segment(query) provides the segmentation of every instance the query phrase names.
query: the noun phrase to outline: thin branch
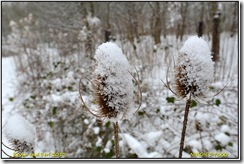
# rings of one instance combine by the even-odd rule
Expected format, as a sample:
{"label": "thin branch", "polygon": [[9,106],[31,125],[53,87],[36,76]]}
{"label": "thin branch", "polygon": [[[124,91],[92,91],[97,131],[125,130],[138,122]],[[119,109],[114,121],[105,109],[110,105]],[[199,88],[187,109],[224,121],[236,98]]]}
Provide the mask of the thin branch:
{"label": "thin branch", "polygon": [[228,84],[226,84],[222,89],[213,96],[214,97],[221,93],[226,87]]}
{"label": "thin branch", "polygon": [[[86,104],[82,97],[81,91],[80,87],[81,89],[81,82],[82,78],[81,76],[79,83],[79,95],[82,102],[86,110],[91,114],[96,117],[100,118],[101,116],[98,115],[92,112]],[[88,80],[90,81],[89,78]]]}
{"label": "thin branch", "polygon": [[[139,91],[139,94],[140,94],[140,102],[139,102],[139,105],[136,111],[134,112],[137,113],[139,111],[142,103],[142,91],[141,91],[141,88],[138,80],[139,80],[139,75],[137,69],[135,67],[136,73],[137,73],[137,79],[132,75],[132,73],[129,72],[135,81],[136,81],[138,88]],[[137,79],[138,79],[138,80]]]}
{"label": "thin branch", "polygon": [[164,82],[161,78],[161,80],[164,84],[166,87],[167,88],[175,95],[178,97],[178,95],[171,89],[168,79],[169,66],[168,65],[166,76],[166,83],[164,83]]}

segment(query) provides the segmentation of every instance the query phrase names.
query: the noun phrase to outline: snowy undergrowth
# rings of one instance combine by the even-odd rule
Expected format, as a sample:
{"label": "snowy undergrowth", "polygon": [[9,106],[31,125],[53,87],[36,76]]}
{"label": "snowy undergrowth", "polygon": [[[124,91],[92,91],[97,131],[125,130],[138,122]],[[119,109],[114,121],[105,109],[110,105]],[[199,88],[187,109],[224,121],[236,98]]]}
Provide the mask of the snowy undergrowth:
{"label": "snowy undergrowth", "polygon": [[[53,53],[58,56],[46,61],[44,65],[48,68],[43,71],[36,81],[26,80],[20,74],[18,82],[22,89],[12,101],[8,97],[14,97],[10,93],[4,101],[9,105],[2,106],[7,110],[11,109],[13,113],[17,112],[21,114],[36,127],[36,135],[35,152],[63,152],[67,153],[66,158],[109,158],[114,157],[113,150],[114,143],[111,122],[104,123],[89,115],[81,104],[78,94],[78,84],[81,74],[85,72],[91,62],[86,57],[77,55],[66,57],[60,56],[56,49]],[[143,99],[142,109],[136,113],[132,120],[123,122],[120,131],[120,144],[122,152],[121,156],[129,158],[147,157],[158,158],[168,158],[177,157],[178,153],[183,118],[184,104],[184,100],[179,100],[164,87],[160,79],[164,79],[167,69],[167,67],[171,60],[171,54],[175,54],[183,44],[180,40],[175,44],[176,37],[168,35],[161,45],[153,46],[151,37],[145,36],[136,45],[137,56],[134,55],[134,51],[129,42],[124,42],[116,41],[123,51],[132,65],[138,69],[139,73]],[[214,98],[210,105],[202,105],[196,102],[191,105],[189,116],[185,146],[183,157],[190,157],[190,153],[206,151],[211,152],[228,152],[228,157],[238,157],[238,108],[237,51],[234,49],[237,48],[236,36],[232,38],[222,35],[221,54],[223,61],[217,68],[220,73],[215,79],[210,88],[214,92],[218,91],[228,84],[224,91]],[[84,96],[88,101],[90,106],[94,105],[94,101],[90,95],[90,86],[84,83]],[[202,130],[200,134],[196,127],[196,121],[200,122]],[[3,120],[8,119],[8,115],[3,112]],[[51,53],[38,53],[46,57]],[[3,84],[3,88],[7,87],[9,81]],[[78,70],[77,65],[83,65]],[[28,64],[26,60],[23,60],[24,64]],[[3,80],[7,80],[7,77],[3,76]]]}

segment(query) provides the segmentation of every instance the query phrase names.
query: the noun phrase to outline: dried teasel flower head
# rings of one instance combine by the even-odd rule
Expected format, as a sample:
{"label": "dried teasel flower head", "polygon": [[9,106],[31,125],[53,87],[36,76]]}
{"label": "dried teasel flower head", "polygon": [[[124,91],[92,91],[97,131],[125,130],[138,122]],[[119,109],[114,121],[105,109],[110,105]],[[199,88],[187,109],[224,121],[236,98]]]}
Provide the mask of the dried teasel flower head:
{"label": "dried teasel flower head", "polygon": [[181,49],[180,50],[177,57],[176,58],[174,71],[175,79],[175,87],[176,93],[178,96],[183,98],[188,96],[190,92],[192,96],[196,98],[204,98],[208,96],[209,89],[208,87],[210,83],[213,79],[214,67],[214,63],[211,58],[212,58],[210,50],[206,41],[201,38],[197,36],[193,36],[189,38],[188,38]]}
{"label": "dried teasel flower head", "polygon": [[95,96],[95,100],[99,107],[99,115],[104,118],[106,118],[115,122],[124,118],[130,118],[134,111],[132,109],[133,89],[133,85],[132,76],[130,73],[131,68],[127,59],[120,48],[116,44],[109,42],[101,44],[97,49],[94,57],[96,64],[95,69],[93,73],[93,85]]}
{"label": "dried teasel flower head", "polygon": [[13,150],[18,153],[32,153],[34,152],[35,138],[35,127],[25,119],[21,116],[16,114],[12,116],[8,119],[8,120],[4,126],[4,132],[6,136],[6,137],[10,143]]}

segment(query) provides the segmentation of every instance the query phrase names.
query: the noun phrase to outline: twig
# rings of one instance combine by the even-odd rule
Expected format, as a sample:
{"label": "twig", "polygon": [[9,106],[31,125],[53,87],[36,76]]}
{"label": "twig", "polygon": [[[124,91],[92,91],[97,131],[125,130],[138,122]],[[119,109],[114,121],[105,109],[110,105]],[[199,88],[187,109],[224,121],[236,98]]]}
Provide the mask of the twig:
{"label": "twig", "polygon": [[221,93],[227,86],[229,84],[226,84],[222,89],[213,96],[214,97]]}
{"label": "twig", "polygon": [[[98,115],[92,112],[86,104],[82,97],[81,90],[80,91],[81,86],[81,82],[82,78],[81,76],[79,83],[79,95],[82,102],[86,110],[91,114],[96,117],[100,118],[101,116]],[[90,81],[89,78],[88,80]]]}
{"label": "twig", "polygon": [[[140,94],[140,102],[139,102],[139,105],[136,111],[134,112],[137,113],[139,111],[142,103],[142,91],[141,91],[141,88],[139,83],[139,75],[137,69],[135,67],[136,73],[137,73],[137,79],[134,77],[131,72],[129,72],[135,81],[136,81],[138,88],[139,91],[139,94]],[[138,79],[138,80],[137,80]]]}
{"label": "twig", "polygon": [[114,128],[114,137],[115,141],[114,139],[115,143],[115,152],[116,158],[119,158],[120,156],[119,145],[118,130],[119,129],[118,122],[116,122],[113,124]]}

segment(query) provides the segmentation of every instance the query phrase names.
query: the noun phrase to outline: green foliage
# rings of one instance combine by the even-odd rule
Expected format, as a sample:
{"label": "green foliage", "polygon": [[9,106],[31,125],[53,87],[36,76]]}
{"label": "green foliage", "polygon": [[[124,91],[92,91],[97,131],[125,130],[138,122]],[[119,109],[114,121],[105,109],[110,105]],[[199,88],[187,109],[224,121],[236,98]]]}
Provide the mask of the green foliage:
{"label": "green foliage", "polygon": [[221,103],[222,102],[218,99],[215,100],[215,105],[219,106]]}
{"label": "green foliage", "polygon": [[215,89],[213,88],[215,87],[211,86],[208,88],[212,91]]}
{"label": "green foliage", "polygon": [[70,92],[73,88],[72,86],[68,86],[67,88]]}
{"label": "green foliage", "polygon": [[36,95],[31,95],[30,98],[35,99],[36,99]]}
{"label": "green foliage", "polygon": [[55,68],[59,67],[57,66],[59,65],[63,62],[57,61],[59,62],[53,62],[54,69]]}
{"label": "green foliage", "polygon": [[96,146],[96,151],[100,152],[102,149],[101,145],[100,147],[99,145],[97,148]]}
{"label": "green foliage", "polygon": [[115,141],[113,140],[111,140],[112,146],[113,148],[115,145]]}
{"label": "green foliage", "polygon": [[230,142],[227,144],[232,147],[234,145],[232,144],[234,143]]}
{"label": "green foliage", "polygon": [[175,98],[173,97],[167,97],[166,99],[168,103],[174,103],[175,102]]}
{"label": "green foliage", "polygon": [[10,97],[9,100],[11,102],[15,101],[14,100],[14,98]]}
{"label": "green foliage", "polygon": [[55,105],[52,109],[52,114],[55,115],[56,115],[57,111],[57,107]]}
{"label": "green foliage", "polygon": [[51,128],[55,125],[54,124],[52,121],[49,121],[48,124]]}
{"label": "green foliage", "polygon": [[105,154],[106,159],[107,158],[111,158],[113,155],[113,153],[111,151]]}
{"label": "green foliage", "polygon": [[215,147],[215,150],[219,150],[222,151],[223,147],[219,144],[218,143]]}
{"label": "green foliage", "polygon": [[109,120],[105,125],[106,128],[109,128],[110,124],[111,124]]}
{"label": "green foliage", "polygon": [[128,158],[138,158],[137,154],[133,153],[134,154],[129,154]]}
{"label": "green foliage", "polygon": [[197,106],[197,102],[193,100],[192,99],[190,107],[192,108],[193,107]]}
{"label": "green foliage", "polygon": [[141,116],[145,114],[145,112],[144,111],[140,111],[138,112],[137,112],[139,116]]}

